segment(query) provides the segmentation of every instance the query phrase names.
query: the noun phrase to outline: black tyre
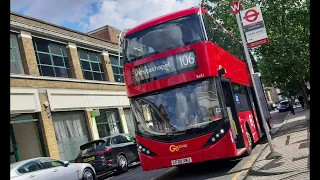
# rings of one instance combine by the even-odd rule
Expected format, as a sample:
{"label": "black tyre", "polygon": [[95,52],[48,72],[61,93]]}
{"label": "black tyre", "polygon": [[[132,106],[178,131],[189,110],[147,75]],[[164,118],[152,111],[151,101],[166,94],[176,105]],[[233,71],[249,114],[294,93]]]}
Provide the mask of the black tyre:
{"label": "black tyre", "polygon": [[248,140],[249,146],[248,150],[243,154],[246,156],[247,156],[251,155],[253,146],[253,141],[252,137],[247,128],[246,129],[246,135]]}
{"label": "black tyre", "polygon": [[119,155],[117,161],[118,159],[118,166],[117,171],[120,173],[126,172],[128,169],[128,162],[126,157],[122,155]]}
{"label": "black tyre", "polygon": [[95,177],[93,171],[87,168],[83,171],[83,178],[81,179],[86,180],[95,180]]}

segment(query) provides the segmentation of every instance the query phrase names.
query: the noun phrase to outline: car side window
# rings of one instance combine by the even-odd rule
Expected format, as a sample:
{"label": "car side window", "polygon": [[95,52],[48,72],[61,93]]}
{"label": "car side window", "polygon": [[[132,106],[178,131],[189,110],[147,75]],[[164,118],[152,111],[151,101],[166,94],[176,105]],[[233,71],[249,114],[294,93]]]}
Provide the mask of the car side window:
{"label": "car side window", "polygon": [[117,140],[114,136],[111,140],[111,143],[114,144],[118,144],[117,141]]}
{"label": "car side window", "polygon": [[126,138],[125,136],[119,135],[119,139],[120,143],[125,143],[129,142]]}
{"label": "car side window", "polygon": [[112,144],[116,144],[127,143],[127,142],[126,138],[120,135],[113,137],[112,140]]}
{"label": "car side window", "polygon": [[62,166],[64,165],[63,162],[59,161],[60,160],[50,159],[42,159],[39,161],[43,164],[45,168],[50,168]]}
{"label": "car side window", "polygon": [[25,173],[37,171],[43,169],[41,165],[36,161],[32,161],[30,162],[29,162],[24,165],[18,169],[18,172],[21,173]]}
{"label": "car side window", "polygon": [[124,135],[125,138],[127,142],[135,142],[135,139],[132,137],[128,135]]}

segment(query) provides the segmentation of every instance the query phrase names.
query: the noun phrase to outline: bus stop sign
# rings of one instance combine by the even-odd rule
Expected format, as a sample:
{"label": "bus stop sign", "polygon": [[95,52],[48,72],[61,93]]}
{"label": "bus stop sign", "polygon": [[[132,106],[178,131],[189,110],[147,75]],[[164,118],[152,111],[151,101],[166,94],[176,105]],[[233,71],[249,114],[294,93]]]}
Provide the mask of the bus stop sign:
{"label": "bus stop sign", "polygon": [[256,47],[261,46],[268,43],[269,41],[265,27],[265,25],[263,19],[261,10],[259,6],[255,7],[240,11],[242,22],[246,37],[248,45],[249,48],[253,48]]}

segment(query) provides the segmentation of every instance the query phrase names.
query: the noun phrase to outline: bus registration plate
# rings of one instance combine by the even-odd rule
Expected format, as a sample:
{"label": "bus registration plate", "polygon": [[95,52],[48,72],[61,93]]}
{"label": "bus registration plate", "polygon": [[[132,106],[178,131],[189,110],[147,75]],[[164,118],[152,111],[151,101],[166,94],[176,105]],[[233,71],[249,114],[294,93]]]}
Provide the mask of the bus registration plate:
{"label": "bus registration plate", "polygon": [[192,162],[192,158],[190,157],[186,158],[185,158],[174,160],[171,161],[172,165],[177,165],[181,164],[190,163]]}

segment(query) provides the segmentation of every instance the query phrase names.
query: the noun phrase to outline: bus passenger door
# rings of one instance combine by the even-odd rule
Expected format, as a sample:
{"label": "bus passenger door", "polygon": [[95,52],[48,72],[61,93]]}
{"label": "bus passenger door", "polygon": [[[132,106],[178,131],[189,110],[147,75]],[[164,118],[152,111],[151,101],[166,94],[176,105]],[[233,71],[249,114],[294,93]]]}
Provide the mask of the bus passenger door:
{"label": "bus passenger door", "polygon": [[236,108],[235,103],[233,96],[234,96],[233,93],[231,86],[230,80],[226,79],[221,79],[221,83],[224,96],[227,109],[227,111],[231,126],[233,132],[233,136],[235,140],[237,149],[244,148],[245,146],[244,140],[242,135],[240,122],[239,119]]}

